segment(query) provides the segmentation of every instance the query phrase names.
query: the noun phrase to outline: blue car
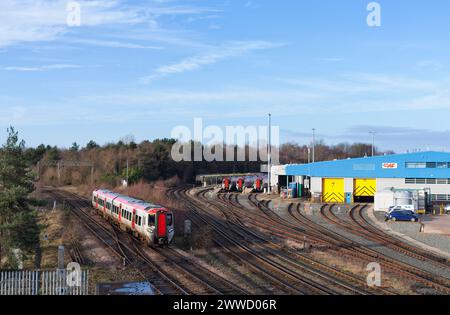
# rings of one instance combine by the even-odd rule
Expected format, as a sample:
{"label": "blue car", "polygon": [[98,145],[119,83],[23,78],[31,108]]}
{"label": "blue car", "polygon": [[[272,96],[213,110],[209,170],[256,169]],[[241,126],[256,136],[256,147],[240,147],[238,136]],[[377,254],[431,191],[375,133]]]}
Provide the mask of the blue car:
{"label": "blue car", "polygon": [[412,211],[408,210],[397,210],[399,211],[394,211],[386,214],[385,217],[385,221],[391,220],[392,221],[405,221],[418,222],[419,220],[419,216]]}

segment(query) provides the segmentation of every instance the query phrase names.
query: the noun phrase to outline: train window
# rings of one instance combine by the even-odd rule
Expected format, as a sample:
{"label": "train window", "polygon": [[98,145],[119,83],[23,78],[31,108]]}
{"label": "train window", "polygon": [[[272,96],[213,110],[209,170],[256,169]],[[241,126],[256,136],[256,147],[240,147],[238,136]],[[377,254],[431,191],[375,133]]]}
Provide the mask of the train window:
{"label": "train window", "polygon": [[172,214],[170,214],[170,213],[166,215],[167,219],[167,225],[170,226],[171,226],[173,222],[172,223],[173,219]]}
{"label": "train window", "polygon": [[93,199],[94,203],[98,202],[97,201],[97,197],[94,196]]}
{"label": "train window", "polygon": [[149,214],[148,217],[148,225],[151,226],[155,225],[155,214]]}

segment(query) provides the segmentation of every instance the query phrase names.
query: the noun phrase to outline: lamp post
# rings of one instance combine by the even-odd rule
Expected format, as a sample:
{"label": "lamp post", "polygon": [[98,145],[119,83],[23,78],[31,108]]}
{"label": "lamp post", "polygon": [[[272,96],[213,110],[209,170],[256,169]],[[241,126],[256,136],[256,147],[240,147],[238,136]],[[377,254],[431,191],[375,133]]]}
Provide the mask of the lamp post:
{"label": "lamp post", "polygon": [[316,129],[314,128],[312,129],[313,133],[313,137],[312,150],[312,163],[315,163],[315,133]]}
{"label": "lamp post", "polygon": [[377,132],[372,131],[370,132],[369,132],[372,136],[372,158],[374,155],[374,150],[375,152],[374,145],[374,137],[376,133]]}

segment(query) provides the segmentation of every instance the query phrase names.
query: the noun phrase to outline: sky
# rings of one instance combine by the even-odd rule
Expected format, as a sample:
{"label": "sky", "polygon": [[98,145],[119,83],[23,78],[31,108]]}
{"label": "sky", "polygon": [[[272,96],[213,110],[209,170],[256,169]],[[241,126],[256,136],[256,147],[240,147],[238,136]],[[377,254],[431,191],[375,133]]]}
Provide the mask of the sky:
{"label": "sky", "polygon": [[5,142],[7,126],[14,125],[29,147],[42,143],[68,147],[75,141],[83,146],[91,139],[102,145],[132,134],[137,141],[168,137],[176,126],[193,127],[194,117],[203,118],[203,125],[234,126],[265,126],[267,113],[271,111],[273,124],[281,127],[280,142],[311,142],[312,127],[316,129],[317,138],[328,144],[344,142],[371,142],[370,131],[374,131],[377,148],[399,152],[415,150],[450,151],[450,39],[450,2],[446,0],[421,1],[417,0],[377,1],[381,9],[381,26],[371,28],[367,22],[367,0],[338,1],[332,0],[84,0],[75,1],[80,7],[80,26],[74,25],[66,6],[74,1],[57,0],[0,0],[0,142]]}

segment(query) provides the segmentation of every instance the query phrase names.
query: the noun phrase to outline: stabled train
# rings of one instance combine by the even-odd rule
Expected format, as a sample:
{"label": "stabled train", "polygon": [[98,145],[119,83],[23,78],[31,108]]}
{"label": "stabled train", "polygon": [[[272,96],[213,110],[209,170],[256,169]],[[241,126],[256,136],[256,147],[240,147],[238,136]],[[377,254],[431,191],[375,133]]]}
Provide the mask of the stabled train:
{"label": "stabled train", "polygon": [[99,189],[92,192],[92,206],[97,209],[104,218],[115,223],[123,230],[131,233],[149,245],[154,244],[164,245],[170,243],[174,236],[174,224],[173,213],[164,207],[148,203],[144,201],[119,194],[109,190],[103,189]]}
{"label": "stabled train", "polygon": [[248,176],[234,176],[228,177],[223,179],[222,184],[222,189],[226,191],[242,191],[246,188],[251,188],[259,192],[264,190],[264,188],[267,188],[267,176],[259,176],[252,175]]}

